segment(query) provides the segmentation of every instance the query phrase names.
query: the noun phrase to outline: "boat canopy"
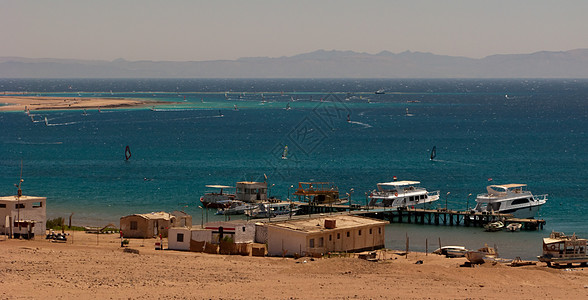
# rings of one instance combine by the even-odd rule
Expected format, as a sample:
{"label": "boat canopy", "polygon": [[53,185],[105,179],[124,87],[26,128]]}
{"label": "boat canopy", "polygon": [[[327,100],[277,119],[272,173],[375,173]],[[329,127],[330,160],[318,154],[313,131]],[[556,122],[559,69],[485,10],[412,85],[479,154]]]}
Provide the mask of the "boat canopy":
{"label": "boat canopy", "polygon": [[523,188],[527,186],[526,184],[505,184],[503,185],[493,185],[487,186],[487,188],[488,194],[495,195],[502,195],[506,193],[508,191],[521,192]]}
{"label": "boat canopy", "polygon": [[418,181],[393,181],[395,182],[378,183],[378,186],[395,186],[397,187],[402,186],[406,186],[417,185],[421,183]]}
{"label": "boat canopy", "polygon": [[216,188],[220,189],[231,188],[231,186],[219,185],[206,185],[207,188]]}
{"label": "boat canopy", "polygon": [[298,189],[294,193],[294,195],[301,195],[308,196],[326,194],[338,194],[338,188],[333,183],[329,182],[299,182]]}

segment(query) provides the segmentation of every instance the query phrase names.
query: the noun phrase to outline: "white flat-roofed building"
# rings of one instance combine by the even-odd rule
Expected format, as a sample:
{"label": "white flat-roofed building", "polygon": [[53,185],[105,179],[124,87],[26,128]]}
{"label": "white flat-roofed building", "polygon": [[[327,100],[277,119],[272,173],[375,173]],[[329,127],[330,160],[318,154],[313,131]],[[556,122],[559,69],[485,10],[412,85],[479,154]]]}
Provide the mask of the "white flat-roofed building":
{"label": "white flat-roofed building", "polygon": [[262,202],[267,201],[267,182],[254,182],[245,181],[241,182],[236,182],[236,196],[238,200],[249,203],[254,202]]}
{"label": "white flat-roofed building", "polygon": [[0,197],[0,232],[17,238],[21,237],[30,238],[36,236],[44,236],[46,229],[46,197],[30,196],[6,196]]}
{"label": "white flat-roofed building", "polygon": [[292,256],[296,254],[301,255],[325,254],[329,252],[355,252],[376,249],[385,248],[385,225],[390,222],[368,218],[346,215],[340,215],[307,219],[302,219],[271,223],[267,225],[268,235],[268,256]]}

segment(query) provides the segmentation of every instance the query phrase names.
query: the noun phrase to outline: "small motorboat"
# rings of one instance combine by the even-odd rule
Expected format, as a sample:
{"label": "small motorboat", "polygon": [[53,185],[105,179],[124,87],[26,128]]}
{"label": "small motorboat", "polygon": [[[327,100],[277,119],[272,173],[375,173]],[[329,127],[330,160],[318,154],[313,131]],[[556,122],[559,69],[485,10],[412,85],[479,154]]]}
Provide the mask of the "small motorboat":
{"label": "small motorboat", "polygon": [[484,225],[485,231],[492,232],[494,232],[502,230],[504,227],[504,223],[501,221],[496,221]]}
{"label": "small motorboat", "polygon": [[518,231],[521,229],[522,225],[521,223],[512,223],[506,226],[507,231],[513,232]]}

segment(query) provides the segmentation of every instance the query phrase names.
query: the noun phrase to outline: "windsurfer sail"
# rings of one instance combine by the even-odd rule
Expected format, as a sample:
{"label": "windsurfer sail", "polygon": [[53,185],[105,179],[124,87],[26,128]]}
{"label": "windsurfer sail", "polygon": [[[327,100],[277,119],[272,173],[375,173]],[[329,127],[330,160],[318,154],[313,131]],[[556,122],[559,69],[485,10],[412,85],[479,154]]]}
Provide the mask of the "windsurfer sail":
{"label": "windsurfer sail", "polygon": [[436,156],[436,146],[433,146],[433,147],[430,154],[430,160],[434,160]]}
{"label": "windsurfer sail", "polygon": [[44,119],[46,127],[47,126],[49,125],[47,118],[46,116]]}
{"label": "windsurfer sail", "polygon": [[130,159],[131,155],[130,147],[127,145],[125,149],[125,157],[127,161]]}

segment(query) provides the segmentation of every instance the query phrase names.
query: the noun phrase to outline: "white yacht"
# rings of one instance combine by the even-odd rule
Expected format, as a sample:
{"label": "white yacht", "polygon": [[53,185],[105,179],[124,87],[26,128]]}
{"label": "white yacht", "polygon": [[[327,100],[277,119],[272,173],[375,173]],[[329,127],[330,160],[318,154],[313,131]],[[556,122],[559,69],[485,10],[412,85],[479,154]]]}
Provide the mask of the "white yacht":
{"label": "white yacht", "polygon": [[236,200],[228,200],[219,202],[226,202],[226,206],[221,208],[217,208],[217,215],[241,215],[246,213],[246,211],[251,210],[257,208],[257,205],[250,203],[246,203],[242,201]]}
{"label": "white yacht", "polygon": [[275,217],[279,215],[289,215],[287,214],[295,215],[300,208],[295,204],[284,201],[281,201],[272,203],[273,202],[258,203],[256,208],[251,210],[246,210],[245,213],[248,216],[252,218],[270,218]]}
{"label": "white yacht", "polygon": [[476,202],[477,204],[472,211],[477,212],[492,212],[510,214],[517,218],[533,218],[541,205],[545,204],[547,200],[547,194],[539,195],[534,195],[529,191],[524,190],[527,184],[506,184],[502,185],[491,185],[487,187],[487,193],[477,195]]}
{"label": "white yacht", "polygon": [[233,187],[221,185],[205,185],[208,188],[220,189],[220,192],[208,192],[199,199],[206,208],[227,208],[233,200],[237,200],[248,203],[267,202],[267,182],[252,182],[244,181],[236,183],[236,193],[227,193],[222,191]]}
{"label": "white yacht", "polygon": [[229,206],[230,202],[236,199],[235,194],[223,192],[223,190],[233,188],[229,186],[219,185],[206,185],[207,188],[219,189],[219,192],[208,192],[200,198],[201,203],[207,208],[225,208]]}
{"label": "white yacht", "polygon": [[377,186],[377,190],[373,191],[369,196],[369,206],[383,207],[398,208],[402,207],[423,206],[423,204],[439,200],[439,191],[428,192],[425,188],[419,187],[420,181],[392,181],[394,182],[378,183]]}

